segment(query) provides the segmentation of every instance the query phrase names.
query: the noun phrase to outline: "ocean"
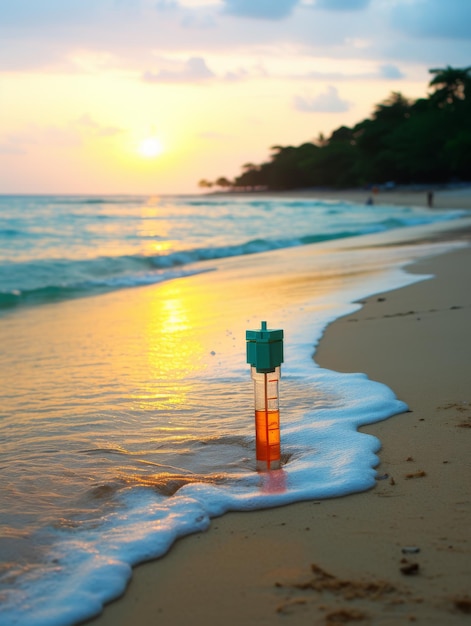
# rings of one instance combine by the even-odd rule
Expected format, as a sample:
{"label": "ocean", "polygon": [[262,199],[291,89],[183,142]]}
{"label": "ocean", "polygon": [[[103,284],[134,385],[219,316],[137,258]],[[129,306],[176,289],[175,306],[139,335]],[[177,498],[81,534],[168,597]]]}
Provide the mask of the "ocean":
{"label": "ocean", "polygon": [[[376,206],[293,197],[212,195],[205,196],[0,196],[0,428],[2,480],[0,484],[0,621],[3,626],[67,626],[98,614],[105,603],[122,594],[137,563],[164,556],[178,537],[207,529],[212,519],[227,512],[274,507],[298,501],[336,497],[373,488],[381,441],[357,429],[408,410],[392,390],[360,373],[343,374],[323,369],[315,363],[315,347],[328,323],[359,308],[361,299],[431,277],[407,273],[406,266],[416,259],[450,250],[460,243],[443,241],[417,243],[417,237],[470,216],[470,212],[429,210],[414,207]],[[245,329],[257,329],[265,319],[269,327],[285,329],[285,355],[280,386],[282,469],[268,472],[256,472],[252,383],[245,357]]]}

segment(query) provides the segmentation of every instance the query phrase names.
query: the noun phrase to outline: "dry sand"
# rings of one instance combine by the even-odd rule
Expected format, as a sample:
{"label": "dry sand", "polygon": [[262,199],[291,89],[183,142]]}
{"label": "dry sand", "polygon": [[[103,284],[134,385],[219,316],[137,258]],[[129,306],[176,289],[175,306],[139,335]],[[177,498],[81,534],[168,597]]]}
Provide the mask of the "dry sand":
{"label": "dry sand", "polygon": [[471,247],[417,263],[411,270],[436,277],[369,299],[358,312],[329,326],[315,355],[321,366],[341,371],[365,372],[373,379],[386,383],[409,406],[411,411],[364,429],[382,439],[377,486],[368,492],[325,501],[301,503],[282,508],[250,513],[231,513],[213,521],[208,532],[179,540],[164,559],[138,566],[123,599],[109,605],[100,617],[89,622],[95,626],[151,625],[244,626],[367,624],[382,626],[415,623],[437,626],[471,623],[471,538],[470,534],[471,472],[469,448],[471,433],[471,343],[470,322],[471,300]]}

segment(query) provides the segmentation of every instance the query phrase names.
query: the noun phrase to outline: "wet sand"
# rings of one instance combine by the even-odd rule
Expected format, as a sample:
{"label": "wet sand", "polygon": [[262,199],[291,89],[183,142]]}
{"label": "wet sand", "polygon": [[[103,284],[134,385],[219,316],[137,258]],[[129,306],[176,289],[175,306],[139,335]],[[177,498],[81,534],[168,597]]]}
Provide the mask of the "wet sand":
{"label": "wet sand", "polygon": [[166,626],[197,625],[331,625],[348,623],[388,625],[419,623],[438,626],[468,624],[471,616],[471,535],[468,524],[471,507],[469,440],[471,433],[471,401],[470,372],[471,246],[414,264],[409,271],[431,275],[435,278],[369,298],[359,311],[330,325],[317,348],[315,360],[322,366],[339,371],[367,373],[370,378],[386,383],[411,411],[364,429],[382,440],[377,485],[370,491],[341,498],[301,503],[286,507],[250,513],[231,513],[213,521],[208,532],[180,539],[163,559],[138,566],[123,598],[109,605],[101,616],[90,622],[96,626],[146,625],[162,624]]}

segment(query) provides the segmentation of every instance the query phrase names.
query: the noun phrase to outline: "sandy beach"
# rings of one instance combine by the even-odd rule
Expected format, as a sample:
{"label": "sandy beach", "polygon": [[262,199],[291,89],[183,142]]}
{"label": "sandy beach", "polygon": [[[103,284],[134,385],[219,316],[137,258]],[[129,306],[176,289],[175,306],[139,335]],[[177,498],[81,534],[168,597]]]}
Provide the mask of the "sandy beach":
{"label": "sandy beach", "polygon": [[[89,622],[95,626],[148,625],[159,623],[167,626],[237,624],[331,625],[349,623],[390,625],[416,623],[438,626],[469,623],[471,615],[471,553],[469,519],[471,503],[469,449],[471,398],[469,389],[471,248],[467,247],[416,263],[408,271],[435,276],[404,288],[368,298],[358,312],[336,321],[327,329],[314,357],[321,366],[343,372],[361,372],[389,386],[409,407],[410,411],[364,429],[382,441],[376,486],[371,491],[329,500],[306,502],[275,509],[246,513],[231,513],[213,521],[208,531],[179,540],[164,558],[138,566],[124,596],[106,607],[102,615]],[[469,194],[454,194],[456,201],[469,208]],[[453,232],[446,237],[470,240],[466,232]],[[445,206],[453,209],[449,194]]]}
{"label": "sandy beach", "polygon": [[[432,209],[468,209],[471,205],[471,186],[467,185],[454,186],[433,186],[429,188],[408,186],[389,189],[378,187],[372,190],[360,189],[338,190],[306,190],[283,192],[277,192],[276,195],[289,197],[316,198],[322,200],[353,202],[362,204],[371,198],[375,205],[387,204],[394,205],[424,207],[428,207],[428,193],[432,192]],[[267,192],[261,192],[256,195],[274,195]]]}

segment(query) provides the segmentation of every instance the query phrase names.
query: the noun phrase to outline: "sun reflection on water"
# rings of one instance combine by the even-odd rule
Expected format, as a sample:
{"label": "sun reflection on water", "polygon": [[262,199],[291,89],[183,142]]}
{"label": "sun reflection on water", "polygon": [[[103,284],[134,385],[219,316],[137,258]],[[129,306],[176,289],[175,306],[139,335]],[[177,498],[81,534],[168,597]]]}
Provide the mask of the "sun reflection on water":
{"label": "sun reflection on water", "polygon": [[177,282],[169,282],[162,285],[160,289],[155,291],[149,306],[146,332],[148,336],[150,365],[157,369],[161,374],[163,366],[165,372],[173,372],[173,376],[178,379],[186,378],[189,373],[199,369],[203,347],[197,336],[194,319],[197,315],[198,310],[203,304],[199,301],[192,301],[188,296],[188,292],[180,288]]}
{"label": "sun reflection on water", "polygon": [[177,282],[169,282],[159,285],[159,289],[148,290],[145,309],[142,313],[139,347],[140,355],[134,357],[141,360],[138,388],[134,388],[132,401],[135,407],[142,410],[159,410],[168,412],[166,427],[175,431],[178,421],[195,402],[195,385],[198,385],[198,376],[205,368],[204,358],[205,352],[197,321],[202,302],[196,297],[192,297],[189,290],[181,288]]}

